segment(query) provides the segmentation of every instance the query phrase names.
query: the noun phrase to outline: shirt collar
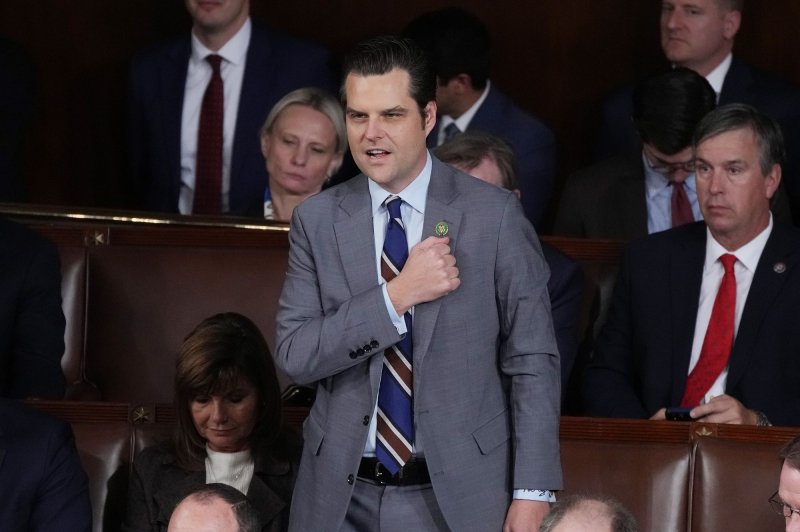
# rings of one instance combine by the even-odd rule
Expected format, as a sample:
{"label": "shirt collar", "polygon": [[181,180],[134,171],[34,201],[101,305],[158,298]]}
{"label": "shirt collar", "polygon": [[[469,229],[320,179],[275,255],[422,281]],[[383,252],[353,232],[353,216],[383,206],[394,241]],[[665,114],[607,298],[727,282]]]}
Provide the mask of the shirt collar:
{"label": "shirt collar", "polygon": [[[432,169],[432,159],[429,152],[426,152],[426,163],[419,175],[403,190],[397,194],[402,200],[412,208],[424,215],[428,188],[430,182]],[[368,184],[371,200],[372,211],[373,217],[381,209],[386,198],[392,194],[370,179]]]}
{"label": "shirt collar", "polygon": [[471,121],[487,97],[490,90],[491,84],[489,80],[487,80],[486,86],[483,92],[477,101],[465,112],[457,119],[453,119],[450,115],[443,115],[441,118],[441,122],[440,131],[442,131],[451,123],[455,123],[461,132],[466,131]]}
{"label": "shirt collar", "polygon": [[771,233],[773,226],[773,220],[771,212],[768,226],[752,240],[738,249],[733,251],[729,251],[716,241],[707,226],[707,235],[706,245],[705,268],[707,269],[716,262],[720,256],[727,253],[734,254],[739,262],[743,264],[747,270],[754,272]]}
{"label": "shirt collar", "polygon": [[[646,156],[642,151],[642,160],[645,176],[645,186],[647,199],[651,200],[658,195],[668,189],[670,185],[667,177],[651,169]],[[696,184],[694,174],[690,174],[684,182],[684,187],[689,191],[696,192]]]}
{"label": "shirt collar", "polygon": [[732,53],[729,53],[721,63],[710,72],[706,78],[710,85],[711,85],[717,96],[717,100],[719,100],[719,96],[722,90],[725,78],[732,62]]}
{"label": "shirt collar", "polygon": [[197,37],[192,31],[191,36],[191,43],[192,47],[191,60],[197,63],[202,62],[208,55],[213,54],[219,55],[227,62],[236,65],[243,64],[245,60],[252,30],[250,18],[248,17],[244,24],[236,34],[219,50],[215,52],[207,48]]}

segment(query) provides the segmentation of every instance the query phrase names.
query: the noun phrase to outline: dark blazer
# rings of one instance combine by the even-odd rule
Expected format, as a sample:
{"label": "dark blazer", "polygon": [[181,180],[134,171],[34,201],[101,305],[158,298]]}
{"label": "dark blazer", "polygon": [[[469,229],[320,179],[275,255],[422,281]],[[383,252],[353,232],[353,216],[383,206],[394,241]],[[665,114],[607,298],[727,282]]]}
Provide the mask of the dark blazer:
{"label": "dark blazer", "polygon": [[[422,442],[437,504],[452,531],[501,530],[513,488],[560,489],[562,483],[557,432],[559,409],[559,366],[546,289],[547,270],[537,239],[513,193],[463,174],[433,158],[422,238],[432,235],[434,226],[441,221],[448,223],[451,249],[457,261],[461,285],[451,294],[414,307],[414,418],[418,441]],[[291,517],[291,530],[338,530],[345,517],[378,394],[383,350],[401,339],[387,312],[376,269],[371,201],[366,177],[362,175],[309,198],[294,210],[290,233],[289,266],[277,313],[276,365],[298,384],[317,383],[316,399],[304,427],[304,446]]]}
{"label": "dark blazer", "polygon": [[[585,370],[584,399],[587,413],[594,416],[647,418],[663,407],[678,406],[687,378],[705,254],[706,225],[697,223],[655,234],[630,244],[622,263],[608,318],[597,340],[593,363]],[[800,230],[776,222],[757,267],[743,312],[730,358],[726,392],[751,409],[762,411],[775,425],[800,425],[800,336],[797,318],[800,314]]]}
{"label": "dark blazer", "polygon": [[[133,184],[139,207],[154,211],[177,212],[180,187],[180,149],[182,108],[188,63],[191,52],[191,41],[188,35],[154,47],[139,54],[132,60],[129,83],[128,136]],[[242,85],[231,159],[230,214],[262,217],[264,192],[267,180],[264,160],[260,150],[259,129],[273,105],[289,91],[306,86],[317,86],[332,91],[336,89],[329,52],[323,48],[295,38],[278,31],[253,25]]]}
{"label": "dark blazer", "polygon": [[554,234],[566,236],[586,238],[629,240],[648,235],[647,212],[643,163],[640,153],[616,157],[596,164],[570,175],[563,190],[554,227]]}
{"label": "dark blazer", "polygon": [[92,528],[92,514],[87,477],[81,466],[70,426],[62,421],[34,410],[20,403],[0,398],[0,502],[0,529],[4,532],[46,532],[57,530],[76,532],[90,532]]}
{"label": "dark blazer", "polygon": [[584,287],[584,276],[583,271],[579,264],[549,244],[542,242],[541,246],[543,255],[550,269],[550,277],[547,284],[550,300],[553,325],[560,357],[561,371],[561,394],[563,402],[567,389],[567,385],[576,357],[578,346],[578,330]]}
{"label": "dark blazer", "polygon": [[[784,183],[796,221],[800,215],[800,88],[777,78],[734,57],[725,79],[719,99],[719,104],[738,103],[750,104],[780,123],[786,139],[788,161],[784,168]],[[597,162],[613,156],[638,149],[641,143],[632,122],[632,103],[633,85],[629,84],[614,91],[603,102],[600,131],[594,155]]]}
{"label": "dark blazer", "polygon": [[[483,132],[496,135],[504,139],[513,148],[522,204],[527,218],[538,227],[542,220],[549,202],[556,174],[556,140],[550,129],[538,118],[519,107],[505,94],[492,85],[486,98],[468,126],[467,131]],[[429,135],[428,140],[429,147],[434,147],[438,138],[439,121]]]}
{"label": "dark blazer", "polygon": [[58,251],[51,242],[22,225],[0,218],[0,396],[19,398],[31,397],[60,398],[64,395],[65,383],[61,365],[64,348],[65,319],[62,308],[61,291],[61,276]]}
{"label": "dark blazer", "polygon": [[[128,501],[125,522],[122,527],[125,532],[147,532],[166,531],[173,510],[184,497],[206,484],[205,470],[187,471],[178,467],[173,451],[165,445],[154,445],[142,451],[135,460],[129,484]],[[276,459],[264,450],[255,454],[255,472],[246,496],[256,509],[263,532],[277,532],[287,530],[292,491],[294,486],[299,458],[299,450],[302,444],[298,442],[293,456],[288,460]]]}

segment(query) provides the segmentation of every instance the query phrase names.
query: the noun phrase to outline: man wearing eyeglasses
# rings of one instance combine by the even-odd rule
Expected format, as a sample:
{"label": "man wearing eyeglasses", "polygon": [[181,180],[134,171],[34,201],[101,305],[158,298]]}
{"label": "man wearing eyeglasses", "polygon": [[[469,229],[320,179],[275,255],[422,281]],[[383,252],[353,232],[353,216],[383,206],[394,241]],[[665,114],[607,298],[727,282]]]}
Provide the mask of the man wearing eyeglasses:
{"label": "man wearing eyeglasses", "polygon": [[593,360],[586,371],[583,389],[587,413],[598,416],[664,419],[667,415],[713,423],[800,425],[800,331],[796,317],[800,314],[800,231],[773,218],[769,204],[781,181],[785,153],[781,129],[775,121],[745,104],[731,104],[712,111],[699,123],[693,139],[697,201],[705,220],[655,234],[630,244],[623,259],[608,318],[598,338]]}
{"label": "man wearing eyeglasses", "polygon": [[693,130],[702,117],[715,107],[716,98],[713,89],[703,77],[689,69],[678,68],[669,72],[651,77],[640,83],[635,89],[633,119],[643,147],[635,153],[613,158],[580,171],[569,178],[564,189],[555,225],[554,233],[568,236],[628,240],[701,219],[694,180],[691,141]]}
{"label": "man wearing eyeglasses", "polygon": [[800,532],[800,436],[797,436],[782,449],[780,457],[783,461],[780,477],[778,491],[770,497],[769,502],[774,510],[785,518],[786,532]]}

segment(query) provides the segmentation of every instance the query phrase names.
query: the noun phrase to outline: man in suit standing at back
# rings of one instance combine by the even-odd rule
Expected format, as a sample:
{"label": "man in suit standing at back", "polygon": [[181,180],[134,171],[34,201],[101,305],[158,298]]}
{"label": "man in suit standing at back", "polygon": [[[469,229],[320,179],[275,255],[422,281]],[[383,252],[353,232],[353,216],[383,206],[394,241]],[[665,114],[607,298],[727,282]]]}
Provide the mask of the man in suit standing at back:
{"label": "man in suit standing at back", "polygon": [[409,39],[382,37],[359,44],[345,61],[343,92],[349,143],[355,160],[363,174],[308,199],[294,211],[291,223],[289,265],[277,316],[276,364],[298,383],[317,383],[316,401],[304,426],[305,446],[293,499],[290,530],[396,531],[487,530],[536,530],[562,480],[558,445],[559,365],[546,287],[548,272],[537,238],[515,195],[456,171],[429,155],[425,140],[436,122],[435,77],[427,56]]}
{"label": "man in suit standing at back", "polygon": [[185,0],[193,22],[191,34],[154,47],[139,54],[132,62],[129,84],[129,147],[131,171],[139,207],[157,211],[187,214],[263,216],[263,201],[267,178],[259,141],[259,129],[273,104],[290,91],[304,86],[335,87],[328,52],[321,47],[251,23],[249,16],[250,0]]}
{"label": "man in suit standing at back", "polygon": [[539,118],[522,109],[489,80],[492,58],[491,36],[482,21],[464,9],[451,7],[424,14],[410,22],[404,33],[415,40],[432,58],[437,77],[436,99],[439,117],[428,140],[428,146],[432,148],[440,145],[461,132],[482,132],[499,136],[511,145],[517,166],[522,205],[529,220],[536,226],[541,223],[550,199],[556,172],[556,142],[553,133]]}
{"label": "man in suit standing at back", "polygon": [[585,373],[584,397],[588,413],[599,416],[665,419],[665,407],[687,407],[691,418],[713,423],[800,425],[800,389],[796,384],[800,371],[800,341],[796,318],[800,312],[800,231],[773,219],[769,204],[780,183],[784,152],[782,134],[777,123],[746,104],[730,104],[712,111],[698,124],[693,143],[698,199],[705,220],[658,233],[632,243],[626,252],[615,287],[609,315],[597,341],[594,360]]}

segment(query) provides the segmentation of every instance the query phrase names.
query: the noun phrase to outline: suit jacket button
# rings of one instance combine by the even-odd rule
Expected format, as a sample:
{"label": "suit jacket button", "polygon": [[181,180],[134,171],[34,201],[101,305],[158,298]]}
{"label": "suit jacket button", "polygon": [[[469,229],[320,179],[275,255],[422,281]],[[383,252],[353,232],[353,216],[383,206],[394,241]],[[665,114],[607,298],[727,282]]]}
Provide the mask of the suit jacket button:
{"label": "suit jacket button", "polygon": [[365,352],[363,348],[358,348],[356,351],[357,355],[361,356],[365,354]]}
{"label": "suit jacket button", "polygon": [[355,351],[351,351],[349,354],[349,356],[352,360],[353,359],[357,358],[357,355]]}
{"label": "suit jacket button", "polygon": [[347,479],[347,481],[349,485],[353,485],[354,481],[354,475],[350,474]]}
{"label": "suit jacket button", "polygon": [[368,415],[365,415],[362,421],[365,426],[369,424],[370,418]]}
{"label": "suit jacket button", "polygon": [[365,353],[369,353],[372,349],[370,345],[368,344],[367,344],[363,346],[363,351],[364,349]]}
{"label": "suit jacket button", "polygon": [[380,345],[379,344],[376,340],[372,340],[370,343],[371,348],[375,349],[376,348]]}

